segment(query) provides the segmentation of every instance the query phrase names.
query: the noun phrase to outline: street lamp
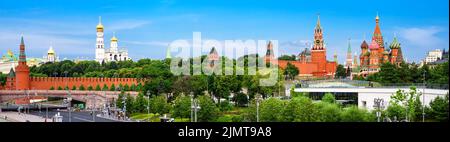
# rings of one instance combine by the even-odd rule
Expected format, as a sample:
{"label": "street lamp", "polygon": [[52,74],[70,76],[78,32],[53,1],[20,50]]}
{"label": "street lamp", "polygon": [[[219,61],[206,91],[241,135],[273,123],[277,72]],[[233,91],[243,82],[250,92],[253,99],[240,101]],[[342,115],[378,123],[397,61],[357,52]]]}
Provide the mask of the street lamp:
{"label": "street lamp", "polygon": [[194,107],[193,105],[195,120],[194,118],[194,122],[197,122],[197,113],[200,108],[201,108],[198,102],[198,99],[194,99]]}
{"label": "street lamp", "polygon": [[150,107],[150,91],[148,90],[146,94],[148,99],[147,102],[148,102],[147,104],[148,118],[149,116],[148,120],[149,119],[148,121],[150,122],[150,116],[149,118],[150,114],[150,109],[149,111]]}
{"label": "street lamp", "polygon": [[190,119],[191,117],[191,122],[193,122],[193,111],[192,107],[195,105],[193,105],[194,101],[193,103],[193,98],[194,96],[192,91],[189,96],[191,97],[191,114],[190,112],[191,116]]}
{"label": "street lamp", "polygon": [[261,95],[257,94],[255,97],[256,104],[257,108],[256,106],[257,111],[256,109],[257,113],[257,122],[259,122],[259,108],[260,102],[262,98],[261,99]]}
{"label": "street lamp", "polygon": [[196,99],[194,99],[194,93],[192,92],[190,93],[191,99],[191,123],[192,121],[197,122],[197,112],[200,108],[199,103],[198,105],[198,100]]}
{"label": "street lamp", "polygon": [[124,120],[126,117],[126,101],[127,99],[124,94],[123,98],[123,102],[122,100],[123,106]]}
{"label": "street lamp", "polygon": [[68,92],[68,96],[67,101],[68,105],[67,108],[68,106],[69,118],[69,122],[71,122],[71,104],[72,98],[71,94],[69,90],[67,90]]}
{"label": "street lamp", "polygon": [[422,96],[423,97],[422,102],[422,121],[425,122],[425,96],[426,82],[426,70],[424,70],[423,77],[424,78],[423,83],[424,84]]}
{"label": "street lamp", "polygon": [[374,98],[374,107],[376,110],[377,122],[381,122],[380,117],[381,119],[381,112],[385,107],[384,103],[384,99],[380,98]]}

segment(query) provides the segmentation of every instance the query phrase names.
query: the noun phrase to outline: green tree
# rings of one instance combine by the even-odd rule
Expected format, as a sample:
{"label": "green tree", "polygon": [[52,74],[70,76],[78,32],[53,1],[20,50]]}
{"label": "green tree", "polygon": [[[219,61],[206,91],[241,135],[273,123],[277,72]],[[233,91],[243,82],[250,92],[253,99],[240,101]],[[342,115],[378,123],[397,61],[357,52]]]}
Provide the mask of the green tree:
{"label": "green tree", "polygon": [[71,90],[77,90],[77,88],[74,84]]}
{"label": "green tree", "polygon": [[322,98],[322,102],[333,103],[331,104],[336,103],[336,101],[334,95],[330,93],[325,93],[325,94]]}
{"label": "green tree", "polygon": [[229,111],[233,109],[233,105],[228,101],[222,101],[219,105],[220,112],[221,110],[222,112],[225,111]]}
{"label": "green tree", "polygon": [[120,92],[116,101],[116,104],[117,108],[122,109],[124,105],[123,104],[124,96],[124,92],[121,92],[121,94]]}
{"label": "green tree", "polygon": [[299,97],[304,97],[308,96],[308,93],[306,92],[295,92],[294,89],[295,91],[295,86],[291,86],[290,91],[290,95],[292,98]]}
{"label": "green tree", "polygon": [[58,86],[57,90],[62,90],[64,89],[60,86]]}
{"label": "green tree", "polygon": [[166,100],[165,96],[154,96],[149,100],[150,102],[150,112],[155,113],[164,114],[169,112],[170,110],[170,106],[167,102],[167,98]]}
{"label": "green tree", "polygon": [[148,103],[146,102],[149,101],[145,99],[143,93],[139,93],[135,100],[134,105],[135,112],[145,112],[147,111],[147,107]]}
{"label": "green tree", "polygon": [[95,90],[97,91],[101,91],[100,85],[98,84],[97,83]]}
{"label": "green tree", "polygon": [[158,95],[160,94],[169,92],[172,88],[172,81],[169,79],[165,79],[162,77],[158,77],[153,79],[152,79],[146,82],[144,86],[144,92],[146,92],[151,91],[149,92],[153,95]]}
{"label": "green tree", "polygon": [[82,83],[79,88],[79,90],[84,91],[85,89],[84,85]]}
{"label": "green tree", "polygon": [[285,106],[285,102],[279,99],[275,98],[269,98],[269,99],[262,101],[259,108],[259,113],[260,121],[263,122],[278,122],[282,120],[281,118],[283,115],[283,109]]}
{"label": "green tree", "polygon": [[236,106],[242,107],[247,105],[249,101],[247,97],[248,97],[246,94],[242,93],[238,93],[234,95],[233,100],[235,102]]}
{"label": "green tree", "polygon": [[126,105],[126,113],[129,117],[129,115],[135,113],[136,111],[137,110],[133,107],[135,106],[134,103],[134,98],[129,94],[126,95],[126,101],[125,99]]}
{"label": "green tree", "polygon": [[441,122],[448,122],[449,118],[448,119],[449,113],[449,97],[448,93],[445,97],[445,98],[440,97],[436,97],[433,101],[430,102],[430,107],[428,111],[427,111],[429,115],[430,118]]}
{"label": "green tree", "polygon": [[51,86],[49,90],[55,90],[54,86]]}
{"label": "green tree", "polygon": [[405,107],[407,119],[409,121],[416,121],[420,119],[421,114],[420,114],[422,111],[422,106],[420,101],[420,97],[422,94],[417,91],[416,87],[413,86],[412,88],[411,86],[409,92],[404,91],[399,89],[392,97],[391,95],[391,103],[389,104],[400,104],[404,107]]}
{"label": "green tree", "polygon": [[339,64],[336,69],[336,72],[335,77],[338,78],[345,78],[346,76],[346,70],[343,65]]}
{"label": "green tree", "polygon": [[405,108],[399,104],[397,103],[392,103],[387,107],[386,111],[386,115],[392,120],[404,120],[405,118]]}
{"label": "green tree", "polygon": [[172,116],[176,118],[190,118],[191,104],[191,98],[183,95],[179,95],[174,101],[174,105],[172,110]]}
{"label": "green tree", "polygon": [[136,91],[136,85],[134,84],[132,84],[130,88],[130,91]]}
{"label": "green tree", "polygon": [[90,85],[89,85],[87,90],[92,91],[93,89],[94,88]]}
{"label": "green tree", "polygon": [[299,73],[299,69],[295,66],[290,63],[288,63],[284,72],[284,76],[285,75],[290,79],[294,79]]}
{"label": "green tree", "polygon": [[337,122],[341,121],[340,118],[341,110],[338,104],[332,103],[322,102],[320,102],[316,104],[318,109],[319,116],[319,120],[322,122]]}
{"label": "green tree", "polygon": [[203,122],[215,121],[218,117],[219,113],[219,109],[216,105],[212,100],[212,99],[206,96],[200,96],[197,98],[199,102],[199,106],[201,107],[197,114],[198,116],[198,121]]}
{"label": "green tree", "polygon": [[115,83],[114,85],[113,83],[110,87],[110,91],[116,91]]}
{"label": "green tree", "polygon": [[107,84],[104,84],[102,90],[104,91],[108,91],[109,90]]}
{"label": "green tree", "polygon": [[366,110],[364,109],[360,109],[356,106],[350,106],[352,107],[345,108],[342,112],[340,116],[342,122],[370,122],[375,120],[373,115]]}
{"label": "green tree", "polygon": [[319,114],[317,107],[313,104],[312,100],[306,97],[295,97],[290,100],[287,104],[283,110],[282,115],[282,121],[293,122],[314,122],[319,121],[319,117],[318,112]]}
{"label": "green tree", "polygon": [[127,84],[125,84],[123,89],[126,91],[130,91],[130,86]]}
{"label": "green tree", "polygon": [[294,55],[283,55],[281,56],[277,59],[282,60],[295,61],[296,60],[296,56]]}

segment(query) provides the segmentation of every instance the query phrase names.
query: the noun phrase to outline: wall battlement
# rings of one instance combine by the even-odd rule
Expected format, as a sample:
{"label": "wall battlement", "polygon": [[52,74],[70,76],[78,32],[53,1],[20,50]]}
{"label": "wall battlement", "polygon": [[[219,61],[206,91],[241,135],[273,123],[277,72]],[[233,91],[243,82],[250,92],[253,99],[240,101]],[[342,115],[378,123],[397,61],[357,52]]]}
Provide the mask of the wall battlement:
{"label": "wall battlement", "polygon": [[[64,88],[67,86],[70,90],[74,86],[78,89],[82,84],[86,90],[89,86],[91,86],[95,89],[98,84],[102,89],[105,84],[109,89],[114,83],[115,87],[119,87],[120,84],[124,86],[127,85],[130,87],[133,85],[137,86],[139,83],[143,84],[144,82],[143,80],[139,81],[138,79],[134,78],[95,78],[91,77],[87,78],[81,77],[30,77],[29,83],[30,87],[29,90],[48,90],[53,87],[55,90],[59,87]],[[15,90],[14,86],[16,85],[14,84],[6,84],[5,90]],[[11,82],[15,82],[15,78],[11,78]]]}

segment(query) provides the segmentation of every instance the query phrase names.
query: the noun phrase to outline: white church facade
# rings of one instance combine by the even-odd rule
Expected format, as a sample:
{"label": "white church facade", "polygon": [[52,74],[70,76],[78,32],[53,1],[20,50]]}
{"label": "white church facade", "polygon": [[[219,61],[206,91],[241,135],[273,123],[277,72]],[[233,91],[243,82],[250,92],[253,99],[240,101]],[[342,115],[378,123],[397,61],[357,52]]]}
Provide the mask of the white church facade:
{"label": "white church facade", "polygon": [[128,57],[128,51],[124,48],[119,48],[118,44],[118,40],[114,33],[113,36],[110,42],[110,47],[109,49],[105,49],[104,36],[104,27],[101,22],[101,18],[100,17],[99,23],[96,28],[97,30],[96,46],[95,55],[95,60],[100,63],[104,62],[119,61],[123,61],[130,60],[132,59]]}

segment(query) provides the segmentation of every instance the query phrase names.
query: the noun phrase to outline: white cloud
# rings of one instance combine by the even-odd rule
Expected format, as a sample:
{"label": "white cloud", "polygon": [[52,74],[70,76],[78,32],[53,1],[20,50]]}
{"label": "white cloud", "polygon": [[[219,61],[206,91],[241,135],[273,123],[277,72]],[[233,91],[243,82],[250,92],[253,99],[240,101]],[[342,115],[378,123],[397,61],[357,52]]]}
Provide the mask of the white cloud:
{"label": "white cloud", "polygon": [[[89,39],[55,35],[48,34],[30,33],[28,32],[23,34],[26,47],[28,57],[40,57],[44,56],[51,45],[52,45],[54,49],[61,58],[63,58],[69,55],[87,55],[92,54],[93,50],[92,46],[94,42],[90,42]],[[8,31],[0,31],[0,47],[0,51],[4,52],[9,49],[15,52],[18,52],[19,48],[20,39],[21,33]]]}
{"label": "white cloud", "polygon": [[149,41],[145,42],[139,41],[121,41],[124,43],[139,45],[150,46],[165,47],[166,47],[170,44],[168,42],[156,41]]}
{"label": "white cloud", "polygon": [[308,40],[298,40],[294,41],[289,41],[281,43],[281,46],[279,47],[292,47],[301,48],[301,47],[303,48],[310,47],[310,46],[312,43],[312,41]]}
{"label": "white cloud", "polygon": [[126,30],[134,29],[139,28],[143,26],[147,25],[151,23],[150,21],[134,20],[123,20],[114,23],[110,25],[108,29],[113,31]]}
{"label": "white cloud", "polygon": [[444,41],[437,36],[440,32],[443,32],[443,29],[438,27],[433,27],[419,28],[415,27],[413,28],[408,28],[400,29],[399,37],[404,39],[409,43],[416,46],[421,47],[426,47],[435,45],[440,44]]}
{"label": "white cloud", "polygon": [[[397,30],[399,34],[398,35],[400,42],[402,46],[404,57],[411,61],[418,62],[424,58],[425,58],[427,52],[431,50],[438,49],[447,48],[447,50],[449,46],[448,37],[448,29],[440,27],[432,26],[427,27],[422,27],[402,28],[398,28]],[[408,50],[410,52],[404,52]]]}

